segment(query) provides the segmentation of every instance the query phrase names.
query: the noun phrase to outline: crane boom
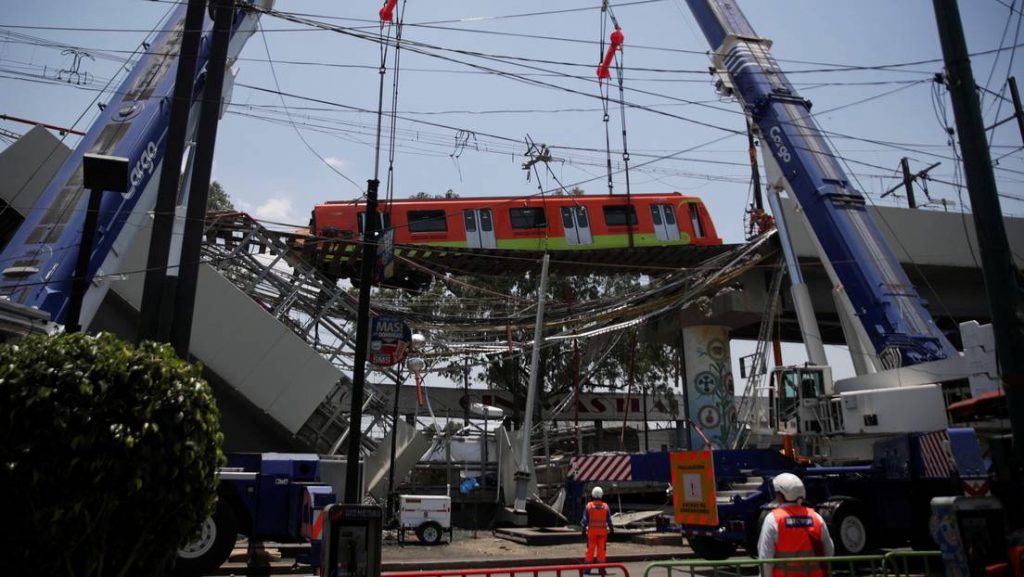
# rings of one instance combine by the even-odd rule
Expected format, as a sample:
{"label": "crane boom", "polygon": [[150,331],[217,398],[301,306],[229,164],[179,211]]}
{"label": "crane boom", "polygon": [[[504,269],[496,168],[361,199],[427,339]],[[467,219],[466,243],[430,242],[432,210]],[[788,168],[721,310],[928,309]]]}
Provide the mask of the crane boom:
{"label": "crane boom", "polygon": [[895,368],[946,359],[956,355],[955,349],[939,329],[893,253],[886,244],[873,218],[867,211],[864,195],[853,186],[810,113],[811,103],[799,96],[769,51],[771,41],[757,36],[734,0],[688,0],[689,6],[714,52],[714,62],[726,91],[738,99],[759,130],[789,190],[805,214],[827,262],[851,305],[848,309],[855,315],[885,368]]}
{"label": "crane boom", "polygon": [[[128,157],[130,170],[128,189],[124,194],[105,193],[101,201],[96,237],[89,260],[88,278],[93,279],[82,312],[82,325],[86,326],[106,292],[107,284],[101,277],[105,273],[118,272],[120,255],[132,242],[154,205],[159,178],[152,178],[159,170],[164,157],[177,62],[183,36],[186,6],[182,2],[162,23],[159,33],[133,68],[96,121],[27,214],[25,221],[0,254],[0,294],[14,302],[48,312],[53,322],[61,323],[65,321],[85,214],[82,160],[86,153]],[[272,0],[251,0],[236,3],[227,62],[234,62],[245,42],[255,30],[260,11],[251,9],[250,4],[265,8],[272,4]],[[197,103],[205,86],[211,41],[207,38],[201,45],[197,61],[192,102]],[[206,17],[203,35],[212,34],[212,20]]]}

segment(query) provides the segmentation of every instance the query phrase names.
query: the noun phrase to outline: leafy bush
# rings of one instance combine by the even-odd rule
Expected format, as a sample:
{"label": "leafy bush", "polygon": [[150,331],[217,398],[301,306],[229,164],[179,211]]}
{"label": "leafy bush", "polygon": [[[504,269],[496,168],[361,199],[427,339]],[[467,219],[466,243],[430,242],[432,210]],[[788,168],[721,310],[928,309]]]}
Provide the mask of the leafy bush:
{"label": "leafy bush", "polygon": [[5,526],[0,555],[12,575],[28,574],[93,576],[161,574],[180,544],[195,533],[204,519],[212,513],[216,499],[216,470],[223,462],[218,409],[198,368],[178,359],[170,346],[144,343],[136,348],[106,333],[95,337],[67,334],[48,337],[33,337],[0,348],[0,512]]}

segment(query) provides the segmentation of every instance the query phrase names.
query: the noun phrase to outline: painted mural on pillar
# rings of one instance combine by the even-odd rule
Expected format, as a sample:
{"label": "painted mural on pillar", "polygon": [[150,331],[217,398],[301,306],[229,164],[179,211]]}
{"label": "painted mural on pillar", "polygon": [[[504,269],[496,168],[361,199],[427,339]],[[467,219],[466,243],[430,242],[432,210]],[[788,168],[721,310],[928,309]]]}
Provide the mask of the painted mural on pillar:
{"label": "painted mural on pillar", "polygon": [[683,328],[683,338],[685,353],[686,379],[689,399],[689,416],[699,429],[692,437],[694,447],[701,447],[704,443],[702,436],[716,448],[727,448],[738,431],[728,335],[728,329],[720,326],[697,326]]}

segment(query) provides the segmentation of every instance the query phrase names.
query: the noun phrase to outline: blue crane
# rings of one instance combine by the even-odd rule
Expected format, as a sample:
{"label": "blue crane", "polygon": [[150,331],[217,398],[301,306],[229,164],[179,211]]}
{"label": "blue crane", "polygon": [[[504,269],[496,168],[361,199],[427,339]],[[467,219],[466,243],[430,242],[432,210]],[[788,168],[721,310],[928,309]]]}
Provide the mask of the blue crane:
{"label": "blue crane", "polygon": [[[95,240],[90,257],[87,277],[94,280],[87,294],[81,318],[83,327],[87,325],[106,292],[107,284],[101,274],[117,271],[120,255],[131,242],[154,206],[159,178],[154,178],[162,164],[168,131],[177,60],[184,32],[186,6],[184,2],[167,16],[155,37],[73,153],[69,156],[0,255],[0,294],[13,302],[47,312],[54,323],[65,323],[85,213],[87,195],[83,185],[83,155],[94,154],[128,158],[130,173],[125,194],[105,194],[101,202]],[[254,30],[259,12],[240,2],[236,5],[228,57],[231,63]],[[204,88],[211,45],[212,20],[207,16],[197,63],[192,101],[196,109]],[[250,3],[269,8],[268,0]]]}
{"label": "blue crane", "polygon": [[726,91],[736,97],[759,130],[791,192],[805,214],[824,255],[848,297],[852,312],[856,316],[879,357],[887,360],[885,369],[941,360],[956,355],[956,350],[936,325],[920,297],[884,240],[873,218],[867,211],[864,197],[847,176],[810,112],[811,103],[800,96],[769,52],[771,41],[758,36],[733,0],[688,0],[689,5],[710,45]]}

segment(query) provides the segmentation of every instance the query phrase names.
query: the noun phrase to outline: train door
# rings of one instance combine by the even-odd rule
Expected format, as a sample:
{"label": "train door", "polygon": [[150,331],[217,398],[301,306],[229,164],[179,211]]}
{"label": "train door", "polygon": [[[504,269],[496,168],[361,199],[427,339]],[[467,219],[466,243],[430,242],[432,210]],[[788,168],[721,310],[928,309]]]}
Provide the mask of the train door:
{"label": "train door", "polygon": [[675,241],[680,239],[679,231],[676,219],[672,205],[664,204],[652,204],[650,208],[656,236],[657,240],[662,241]]}
{"label": "train door", "polygon": [[592,244],[592,235],[586,208],[582,206],[561,207],[561,215],[567,244],[571,245]]}
{"label": "train door", "polygon": [[464,221],[466,232],[467,244],[469,248],[480,248],[491,249],[496,248],[496,241],[492,213],[491,209],[485,208],[479,209],[468,209],[464,210]]}

